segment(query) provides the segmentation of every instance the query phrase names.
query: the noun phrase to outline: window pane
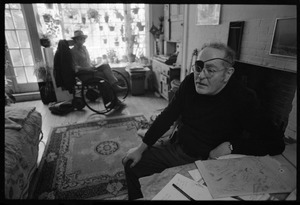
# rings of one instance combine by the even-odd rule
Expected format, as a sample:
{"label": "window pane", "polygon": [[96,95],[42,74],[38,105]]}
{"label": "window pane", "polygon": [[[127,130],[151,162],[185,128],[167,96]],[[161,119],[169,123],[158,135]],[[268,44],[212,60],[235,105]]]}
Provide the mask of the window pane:
{"label": "window pane", "polygon": [[21,55],[19,50],[11,50],[9,51],[10,53],[13,66],[23,66],[23,63]]}
{"label": "window pane", "polygon": [[17,37],[15,31],[5,31],[5,35],[7,42],[9,48],[19,48],[19,43],[18,45]]}
{"label": "window pane", "polygon": [[33,73],[34,73],[34,67],[25,67],[25,69],[27,77],[28,82],[37,82],[37,78],[36,77]]}
{"label": "window pane", "polygon": [[10,4],[10,8],[13,9],[21,9],[21,8],[20,4]]}
{"label": "window pane", "polygon": [[19,68],[14,68],[15,73],[17,82],[18,84],[23,83],[27,83],[26,77],[25,74],[23,67],[17,67]]}
{"label": "window pane", "polygon": [[20,11],[22,10],[11,10],[13,17],[14,22],[17,29],[25,29],[25,24],[22,12]]}
{"label": "window pane", "polygon": [[21,50],[23,57],[25,66],[32,66],[33,64],[33,59],[30,49],[21,49]]}
{"label": "window pane", "polygon": [[20,44],[20,47],[25,48],[30,48],[30,46],[28,36],[26,30],[21,30],[17,31],[17,32]]}
{"label": "window pane", "polygon": [[12,22],[12,17],[9,10],[5,10],[5,29],[14,29],[13,20]]}
{"label": "window pane", "polygon": [[[125,41],[133,35],[137,35],[135,41],[140,43],[139,47],[135,46],[134,53],[138,50],[145,50],[145,37],[147,28],[145,26],[145,4],[106,4],[100,3],[98,4],[61,4],[62,9],[60,12],[61,18],[60,18],[64,26],[64,30],[62,31],[65,39],[69,39],[74,35],[74,31],[78,29],[82,30],[88,37],[86,40],[85,45],[89,52],[91,59],[92,60],[107,54],[107,50],[113,49],[116,53],[119,60],[125,55],[127,55],[127,48],[130,44]],[[96,9],[100,17],[98,22],[88,18],[88,10],[90,9]],[[126,15],[129,15],[131,22],[126,25],[125,19]],[[108,22],[105,22],[105,14],[107,13],[109,17]],[[46,10],[42,11],[38,7],[38,11],[41,16]],[[109,26],[115,26],[114,30],[110,30]],[[124,10],[129,8],[131,8],[126,14]],[[138,8],[138,12],[133,12],[134,8]],[[132,26],[132,31],[125,27]],[[114,38],[118,36],[118,41]],[[136,57],[139,57],[138,53]]]}

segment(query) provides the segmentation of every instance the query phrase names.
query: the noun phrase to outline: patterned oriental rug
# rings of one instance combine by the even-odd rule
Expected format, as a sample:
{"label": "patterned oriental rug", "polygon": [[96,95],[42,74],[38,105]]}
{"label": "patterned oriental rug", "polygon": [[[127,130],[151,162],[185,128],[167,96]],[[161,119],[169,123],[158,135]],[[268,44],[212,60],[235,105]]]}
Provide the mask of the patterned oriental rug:
{"label": "patterned oriental rug", "polygon": [[128,150],[138,145],[142,140],[137,134],[137,130],[144,126],[147,122],[146,118],[142,115],[136,115],[134,116],[123,116],[120,118],[103,119],[89,122],[57,127],[52,129],[37,175],[37,180],[33,195],[33,199],[123,199],[127,197],[127,188],[124,170],[121,160]]}

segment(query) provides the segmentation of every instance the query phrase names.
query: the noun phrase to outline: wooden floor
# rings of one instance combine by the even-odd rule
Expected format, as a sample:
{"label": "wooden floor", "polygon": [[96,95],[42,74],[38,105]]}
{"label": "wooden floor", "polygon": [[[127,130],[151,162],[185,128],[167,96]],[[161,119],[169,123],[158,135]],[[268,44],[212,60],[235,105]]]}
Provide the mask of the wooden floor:
{"label": "wooden floor", "polygon": [[86,107],[80,111],[74,111],[64,116],[53,115],[48,108],[48,105],[44,105],[41,100],[22,102],[10,105],[17,107],[36,107],[36,110],[41,113],[42,117],[42,122],[43,142],[45,143],[40,143],[39,147],[39,151],[38,164],[39,164],[50,132],[52,127],[83,122],[93,120],[119,116],[124,115],[143,114],[149,120],[152,115],[160,113],[162,109],[166,107],[168,103],[168,101],[160,97],[158,97],[153,93],[148,93],[138,96],[133,96],[129,95],[125,100],[126,107],[124,109],[113,112],[106,115],[101,115],[97,114],[90,110]]}

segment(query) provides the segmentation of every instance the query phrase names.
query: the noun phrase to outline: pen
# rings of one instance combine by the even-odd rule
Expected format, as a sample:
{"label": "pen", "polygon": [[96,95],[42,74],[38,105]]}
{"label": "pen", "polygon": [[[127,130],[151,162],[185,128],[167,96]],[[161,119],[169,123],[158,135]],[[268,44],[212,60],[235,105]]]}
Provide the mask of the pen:
{"label": "pen", "polygon": [[193,201],[194,201],[196,200],[191,197],[181,189],[175,184],[173,182],[172,186],[175,188],[186,197],[190,200]]}

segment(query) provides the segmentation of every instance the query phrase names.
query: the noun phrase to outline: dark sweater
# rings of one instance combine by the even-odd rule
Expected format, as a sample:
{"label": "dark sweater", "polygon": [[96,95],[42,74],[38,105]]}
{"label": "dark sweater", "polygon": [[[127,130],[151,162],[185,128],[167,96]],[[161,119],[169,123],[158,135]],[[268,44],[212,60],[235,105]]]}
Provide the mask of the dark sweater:
{"label": "dark sweater", "polygon": [[254,92],[244,87],[240,84],[232,77],[226,86],[217,95],[206,95],[198,94],[195,89],[194,82],[193,73],[186,77],[179,87],[171,102],[157,118],[143,138],[143,142],[150,146],[154,144],[170,127],[180,116],[181,118],[181,126],[179,127],[177,135],[182,148],[188,155],[205,159],[209,156],[209,152],[225,141],[231,142],[233,146],[233,150],[232,154],[240,154],[261,156],[269,154],[274,155],[281,154],[285,147],[283,139],[283,133],[275,127],[259,105]]}

